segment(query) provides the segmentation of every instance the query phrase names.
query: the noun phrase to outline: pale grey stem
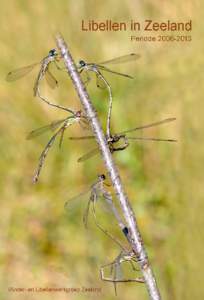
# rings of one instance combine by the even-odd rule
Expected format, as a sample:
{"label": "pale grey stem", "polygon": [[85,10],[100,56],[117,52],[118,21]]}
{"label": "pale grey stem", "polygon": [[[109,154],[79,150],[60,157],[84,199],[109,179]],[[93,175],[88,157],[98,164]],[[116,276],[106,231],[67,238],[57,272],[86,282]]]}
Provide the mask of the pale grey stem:
{"label": "pale grey stem", "polygon": [[74,62],[66,44],[62,36],[58,35],[56,38],[57,45],[60,50],[62,57],[63,57],[65,66],[72,80],[74,86],[81,102],[87,115],[90,120],[90,124],[99,147],[101,152],[102,157],[111,180],[117,197],[119,201],[124,215],[124,219],[126,220],[128,227],[129,234],[128,235],[128,240],[131,244],[131,246],[137,257],[145,282],[149,294],[149,298],[153,300],[160,300],[161,298],[156,282],[153,272],[150,266],[146,252],[143,243],[136,221],[133,211],[131,207],[127,196],[125,192],[117,169],[112,156],[108,147],[106,138],[102,130],[101,126],[97,117],[96,112],[91,102],[90,98],[77,70]]}

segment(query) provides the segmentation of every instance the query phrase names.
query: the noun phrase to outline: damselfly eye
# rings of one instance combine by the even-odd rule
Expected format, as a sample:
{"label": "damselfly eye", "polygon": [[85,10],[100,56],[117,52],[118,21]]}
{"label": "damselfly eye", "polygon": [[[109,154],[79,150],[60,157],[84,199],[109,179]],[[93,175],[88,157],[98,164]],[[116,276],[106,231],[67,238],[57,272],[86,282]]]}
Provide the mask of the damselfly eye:
{"label": "damselfly eye", "polygon": [[82,60],[80,60],[79,63],[80,66],[83,67],[87,64]]}
{"label": "damselfly eye", "polygon": [[57,53],[56,49],[51,49],[49,52],[49,56],[56,56],[57,54]]}

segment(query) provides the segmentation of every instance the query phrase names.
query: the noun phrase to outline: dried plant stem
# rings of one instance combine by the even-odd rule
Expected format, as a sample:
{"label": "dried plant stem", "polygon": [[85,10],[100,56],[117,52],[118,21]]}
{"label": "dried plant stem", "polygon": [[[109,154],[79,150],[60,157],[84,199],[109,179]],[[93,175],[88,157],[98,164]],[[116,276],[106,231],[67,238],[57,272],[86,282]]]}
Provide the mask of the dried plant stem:
{"label": "dried plant stem", "polygon": [[127,237],[130,244],[132,248],[135,253],[142,272],[149,295],[149,298],[153,300],[160,300],[161,298],[156,282],[154,275],[149,263],[148,259],[138,227],[136,221],[133,211],[131,207],[127,196],[125,192],[120,178],[118,170],[115,164],[107,143],[107,141],[104,134],[89,96],[76,68],[75,64],[70,53],[66,44],[62,36],[58,35],[56,38],[57,45],[59,49],[64,60],[65,66],[72,80],[74,86],[84,109],[87,115],[90,120],[90,124],[99,147],[103,159],[107,170],[113,185],[117,197],[120,203],[123,214],[128,227],[128,233]]}

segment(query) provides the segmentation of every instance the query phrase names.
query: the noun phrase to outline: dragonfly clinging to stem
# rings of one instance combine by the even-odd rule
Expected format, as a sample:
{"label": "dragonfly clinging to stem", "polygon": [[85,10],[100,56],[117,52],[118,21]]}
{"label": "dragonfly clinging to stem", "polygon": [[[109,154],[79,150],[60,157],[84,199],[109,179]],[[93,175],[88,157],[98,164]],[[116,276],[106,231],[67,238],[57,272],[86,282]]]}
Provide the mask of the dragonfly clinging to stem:
{"label": "dragonfly clinging to stem", "polygon": [[23,77],[32,71],[35,67],[40,65],[40,69],[37,78],[36,78],[33,90],[34,92],[34,96],[39,96],[41,100],[48,104],[54,107],[73,113],[73,111],[63,106],[52,103],[40,94],[40,83],[45,76],[47,82],[52,89],[54,89],[58,84],[57,80],[55,78],[52,74],[49,69],[50,63],[54,63],[56,65],[57,69],[61,69],[58,65],[57,63],[61,58],[56,49],[51,49],[46,57],[45,57],[39,62],[11,71],[7,74],[6,79],[9,82],[11,82],[19,79]]}
{"label": "dragonfly clinging to stem", "polygon": [[[149,128],[157,126],[174,121],[177,119],[175,118],[168,118],[163,120],[149,124],[133,128],[128,130],[122,131],[116,134],[112,134],[109,139],[107,137],[107,142],[111,153],[115,152],[116,151],[121,151],[126,149],[129,145],[129,140],[153,141],[162,142],[177,142],[177,140],[173,139],[151,138],[153,137],[133,137],[126,134],[128,134],[135,131]],[[99,153],[99,149],[98,147],[93,149],[78,159],[78,162],[82,162],[86,160]],[[81,140],[94,139],[94,136],[84,136],[80,137],[69,137],[70,140]],[[115,146],[115,144],[122,140],[123,144],[119,146]]]}
{"label": "dragonfly clinging to stem", "polygon": [[49,150],[53,144],[57,136],[60,136],[59,146],[63,145],[62,144],[64,133],[67,128],[73,124],[78,122],[82,127],[89,125],[87,119],[81,111],[77,111],[69,117],[59,120],[53,122],[48,125],[44,126],[32,131],[28,134],[27,139],[31,139],[36,137],[40,135],[49,130],[54,131],[56,131],[52,137],[51,137],[40,156],[38,165],[37,169],[33,178],[33,182],[35,183],[38,181],[41,170]]}
{"label": "dragonfly clinging to stem", "polygon": [[85,78],[84,83],[87,84],[91,79],[92,78],[88,75],[90,71],[95,73],[96,75],[96,83],[97,87],[102,88],[107,88],[109,93],[109,104],[107,122],[107,137],[110,138],[110,126],[112,109],[112,105],[113,99],[111,87],[110,85],[102,73],[103,71],[108,72],[113,74],[131,79],[133,79],[133,77],[127,74],[122,73],[115,71],[111,70],[105,66],[111,64],[113,65],[125,63],[133,61],[138,59],[141,56],[138,54],[132,53],[127,55],[126,55],[115,58],[99,63],[88,63],[83,60],[80,60],[78,64],[78,69],[80,73],[85,73]]}

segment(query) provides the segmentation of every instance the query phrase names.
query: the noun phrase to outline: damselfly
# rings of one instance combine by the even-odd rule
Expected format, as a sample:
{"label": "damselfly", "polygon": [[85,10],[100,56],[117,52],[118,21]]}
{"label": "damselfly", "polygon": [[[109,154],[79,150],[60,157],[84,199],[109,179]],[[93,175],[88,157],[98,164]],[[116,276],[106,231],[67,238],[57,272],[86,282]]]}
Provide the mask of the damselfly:
{"label": "damselfly", "polygon": [[[130,278],[126,278],[122,276],[121,277],[122,272],[121,265],[124,263],[128,262],[130,265],[132,269],[133,272],[138,271],[135,265],[137,263],[137,259],[135,253],[132,251],[128,251],[124,249],[120,252],[120,253],[113,261],[113,262],[101,266],[100,271],[101,279],[104,281],[112,282],[114,284],[115,294],[116,295],[117,295],[117,291],[116,286],[117,283],[121,283],[134,282],[143,283],[145,282],[143,277]],[[110,277],[105,275],[105,270],[110,267]]]}
{"label": "damselfly", "polygon": [[[146,125],[141,126],[131,129],[120,132],[116,134],[111,135],[110,138],[107,138],[107,142],[111,153],[116,152],[114,151],[119,151],[123,150],[127,148],[129,144],[129,140],[153,141],[164,142],[175,142],[178,140],[172,139],[155,138],[149,137],[133,137],[126,134],[128,134],[135,131],[149,128],[157,126],[174,121],[177,119],[175,118],[168,118],[163,120]],[[95,148],[90,151],[78,159],[78,162],[82,162],[99,153],[99,148]],[[94,139],[94,136],[84,136],[80,137],[69,137],[70,140],[79,140]],[[114,145],[122,140],[123,144],[119,146]]]}
{"label": "damselfly", "polygon": [[110,124],[111,120],[112,104],[113,99],[111,87],[101,72],[105,71],[113,74],[125,77],[131,79],[133,79],[133,77],[129,75],[122,73],[114,71],[106,67],[106,65],[113,64],[117,64],[129,62],[133,61],[139,58],[141,56],[132,52],[131,54],[122,56],[109,60],[99,63],[88,63],[83,60],[80,60],[78,65],[78,69],[80,73],[84,72],[85,78],[84,83],[86,84],[92,79],[89,75],[89,71],[94,72],[96,75],[96,83],[97,87],[102,88],[107,88],[109,93],[109,104],[107,122],[107,136],[109,139],[110,135]]}
{"label": "damselfly", "polygon": [[116,243],[122,248],[124,248],[123,247],[119,241],[110,234],[107,230],[103,228],[97,220],[95,206],[101,197],[103,199],[109,211],[110,212],[114,215],[118,223],[118,224],[123,231],[124,232],[126,227],[116,207],[113,202],[111,193],[106,189],[109,185],[105,182],[106,178],[107,177],[103,174],[99,174],[97,179],[87,190],[72,198],[65,202],[65,210],[68,212],[72,211],[71,210],[71,205],[76,201],[83,197],[87,194],[89,193],[90,194],[86,208],[83,214],[83,222],[85,227],[87,228],[90,208],[91,205],[92,207],[92,211],[95,223],[98,228]]}
{"label": "damselfly", "polygon": [[6,80],[10,82],[21,78],[31,72],[35,67],[40,65],[40,69],[36,80],[34,86],[33,91],[34,89],[34,96],[39,96],[41,99],[43,101],[49,105],[62,109],[66,111],[73,112],[67,108],[60,105],[54,104],[50,102],[40,94],[40,84],[41,80],[45,77],[49,85],[53,90],[58,84],[58,82],[49,70],[49,66],[51,62],[55,63],[56,66],[59,70],[60,68],[57,64],[57,63],[60,59],[60,57],[56,49],[51,49],[46,57],[45,57],[39,62],[20,68],[9,72],[6,77]]}
{"label": "damselfly", "polygon": [[41,170],[49,150],[53,144],[57,136],[60,136],[59,146],[63,145],[62,144],[64,133],[67,128],[73,124],[78,122],[82,127],[87,126],[88,122],[86,118],[81,111],[78,111],[66,118],[59,120],[53,122],[46,126],[37,129],[32,131],[28,134],[27,139],[31,139],[40,135],[45,132],[49,130],[54,131],[56,131],[54,135],[51,137],[40,156],[38,165],[37,169],[33,178],[33,182],[35,183],[38,181]]}

